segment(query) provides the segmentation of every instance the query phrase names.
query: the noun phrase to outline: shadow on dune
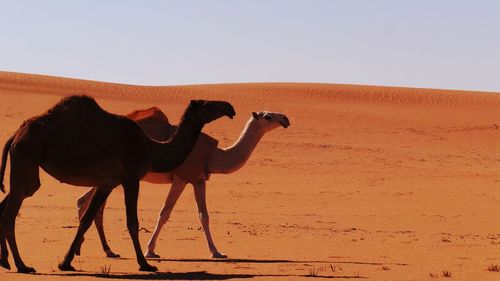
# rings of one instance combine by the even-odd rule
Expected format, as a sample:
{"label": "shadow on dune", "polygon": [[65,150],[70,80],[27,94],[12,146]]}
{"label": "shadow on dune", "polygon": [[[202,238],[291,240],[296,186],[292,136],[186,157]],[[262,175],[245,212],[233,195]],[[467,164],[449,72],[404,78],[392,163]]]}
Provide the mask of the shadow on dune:
{"label": "shadow on dune", "polygon": [[321,276],[299,275],[277,274],[221,274],[209,273],[205,271],[199,271],[195,272],[183,272],[175,273],[167,272],[136,274],[107,274],[93,273],[77,272],[64,274],[64,273],[56,274],[58,273],[46,274],[35,274],[37,275],[71,277],[91,277],[111,279],[120,279],[143,280],[226,280],[238,278],[242,279],[260,277],[313,277],[334,279],[341,278],[348,279],[352,278],[359,279],[368,277],[356,276]]}

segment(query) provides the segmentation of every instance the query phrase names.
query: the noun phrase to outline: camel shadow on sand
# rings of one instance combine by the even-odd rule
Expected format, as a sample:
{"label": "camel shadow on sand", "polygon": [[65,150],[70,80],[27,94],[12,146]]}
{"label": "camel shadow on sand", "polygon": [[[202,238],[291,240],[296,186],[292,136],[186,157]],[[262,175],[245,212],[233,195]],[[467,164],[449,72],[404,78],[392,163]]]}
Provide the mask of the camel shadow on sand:
{"label": "camel shadow on sand", "polygon": [[192,272],[178,272],[174,273],[170,272],[146,273],[130,274],[121,274],[119,273],[115,274],[89,273],[83,272],[65,273],[37,274],[35,275],[70,277],[92,277],[110,279],[149,280],[216,280],[245,279],[260,277],[316,277],[334,279],[340,278],[347,279],[351,278],[358,279],[364,279],[368,277],[360,276],[313,276],[309,275],[287,274],[233,274],[229,273],[225,274],[211,273],[204,271],[196,271]]}
{"label": "camel shadow on sand", "polygon": [[[136,273],[138,274],[124,273],[110,273],[110,274],[90,272],[79,271],[68,273],[41,273],[36,275],[71,277],[92,277],[108,279],[121,279],[142,280],[217,280],[246,279],[264,277],[272,278],[273,277],[313,277],[333,279],[366,279],[366,276],[352,275],[311,276],[310,274],[276,274],[254,273],[212,273],[205,271],[179,272]],[[330,263],[334,261],[306,260],[265,259],[163,259],[150,259],[159,262],[179,262],[224,263],[252,263],[263,264],[286,263],[299,263],[303,264]],[[336,261],[333,263],[342,263],[372,265],[380,265],[383,263],[370,262],[348,261]],[[396,265],[407,265],[405,264],[393,263]]]}

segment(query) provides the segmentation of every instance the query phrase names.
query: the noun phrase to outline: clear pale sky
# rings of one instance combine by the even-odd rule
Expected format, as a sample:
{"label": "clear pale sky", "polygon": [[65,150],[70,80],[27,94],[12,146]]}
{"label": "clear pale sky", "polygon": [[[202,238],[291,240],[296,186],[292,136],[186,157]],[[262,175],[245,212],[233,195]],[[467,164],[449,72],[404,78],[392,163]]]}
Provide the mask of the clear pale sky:
{"label": "clear pale sky", "polygon": [[496,0],[408,0],[282,1],[265,0],[231,1],[154,1],[96,0],[74,1],[60,0],[6,1],[0,0],[0,70],[44,74],[113,82],[158,85],[233,82],[257,82],[278,81],[342,83],[475,90],[500,91],[500,1]]}

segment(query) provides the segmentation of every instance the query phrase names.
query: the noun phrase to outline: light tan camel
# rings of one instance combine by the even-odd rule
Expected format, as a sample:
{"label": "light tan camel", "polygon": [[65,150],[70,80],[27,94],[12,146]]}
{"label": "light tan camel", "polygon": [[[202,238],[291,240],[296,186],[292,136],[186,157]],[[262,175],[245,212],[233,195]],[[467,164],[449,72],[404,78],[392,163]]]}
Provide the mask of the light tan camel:
{"label": "light tan camel", "polygon": [[128,117],[112,114],[105,111],[90,97],[79,95],[65,98],[44,114],[28,119],[7,142],[3,151],[0,182],[3,182],[7,154],[10,150],[11,173],[10,178],[10,191],[0,204],[0,244],[1,248],[0,265],[10,270],[6,240],[9,244],[18,272],[26,273],[35,272],[34,268],[26,266],[20,256],[16,242],[15,231],[15,220],[24,199],[34,194],[40,186],[39,167],[61,182],[79,186],[94,186],[95,190],[88,208],[81,220],[75,237],[64,259],[59,265],[59,269],[65,271],[75,271],[71,264],[77,246],[90,226],[97,211],[113,189],[121,184],[124,190],[128,228],[141,271],[157,271],[156,267],[148,264],[142,253],[138,237],[137,201],[140,181],[147,172],[164,172],[171,171],[183,162],[194,146],[204,124],[225,116],[233,117],[235,113],[233,108],[228,102],[210,101],[191,101],[182,118],[178,129],[172,138],[165,142],[159,142],[149,137],[137,123]]}
{"label": "light tan camel", "polygon": [[[216,148],[217,141],[215,141],[208,135],[201,133],[195,147],[183,164],[172,172],[164,173],[148,173],[142,180],[148,182],[161,184],[166,183],[173,183],[160,214],[155,230],[148,244],[148,250],[145,255],[148,258],[160,258],[154,251],[157,239],[162,228],[169,218],[173,208],[184,189],[187,183],[193,183],[195,198],[198,208],[200,220],[213,258],[224,258],[228,257],[218,251],[212,239],[209,227],[209,217],[207,209],[205,194],[207,176],[211,173],[233,173],[246,163],[259,141],[265,133],[280,126],[287,128],[290,124],[286,115],[273,112],[253,112],[238,140],[231,146],[227,148]],[[164,114],[157,108],[136,111],[128,115],[139,123],[151,137],[161,140],[169,137],[172,128]],[[107,257],[120,257],[111,250],[106,240],[103,225],[103,206],[98,212],[94,220],[102,245]],[[95,189],[91,189],[77,200],[79,216],[83,214]]]}

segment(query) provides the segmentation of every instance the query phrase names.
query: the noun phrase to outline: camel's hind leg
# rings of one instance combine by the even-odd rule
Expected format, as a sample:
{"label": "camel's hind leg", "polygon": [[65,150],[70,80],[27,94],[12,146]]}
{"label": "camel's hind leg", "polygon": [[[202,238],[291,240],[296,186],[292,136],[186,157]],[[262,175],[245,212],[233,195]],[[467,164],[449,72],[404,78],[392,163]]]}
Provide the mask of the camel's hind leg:
{"label": "camel's hind leg", "polygon": [[109,195],[114,187],[97,187],[93,195],[90,203],[81,220],[75,237],[63,261],[58,266],[60,270],[65,271],[74,271],[76,270],[70,265],[74,257],[76,250],[81,243],[85,232],[87,231],[91,224],[95,215],[98,210],[106,200]]}
{"label": "camel's hind leg", "polygon": [[148,264],[142,252],[138,236],[139,225],[138,221],[137,212],[137,208],[139,188],[139,180],[132,180],[123,184],[125,199],[126,209],[127,223],[127,227],[132,240],[133,244],[136,254],[137,261],[140,266],[140,271],[157,271],[157,267]]}
{"label": "camel's hind leg", "polygon": [[169,219],[172,211],[177,201],[184,190],[186,185],[185,181],[174,175],[171,187],[163,207],[160,212],[156,227],[147,245],[148,249],[145,255],[146,258],[157,258],[161,257],[157,254],[155,252],[156,243],[162,228],[166,223]]}
{"label": "camel's hind leg", "polygon": [[[15,221],[20,208],[24,199],[34,194],[40,186],[38,167],[29,160],[20,159],[19,157],[11,157],[11,166],[10,191],[4,207],[5,209],[0,220],[0,228],[10,247],[15,264],[19,273],[28,273],[35,272],[35,269],[25,265],[20,256],[15,235]],[[2,248],[5,243],[2,242]]]}
{"label": "camel's hind leg", "polygon": [[197,204],[199,216],[200,221],[205,234],[209,249],[212,255],[212,258],[227,258],[227,255],[220,253],[217,249],[213,241],[210,230],[209,225],[209,216],[207,208],[206,199],[206,180],[200,180],[194,185],[194,189],[195,199]]}
{"label": "camel's hind leg", "polygon": [[[6,241],[6,238],[0,226],[0,266],[10,270],[10,265],[8,261],[8,254],[9,254]],[[4,212],[7,201],[8,201],[9,196],[8,194],[0,204],[0,218]]]}

